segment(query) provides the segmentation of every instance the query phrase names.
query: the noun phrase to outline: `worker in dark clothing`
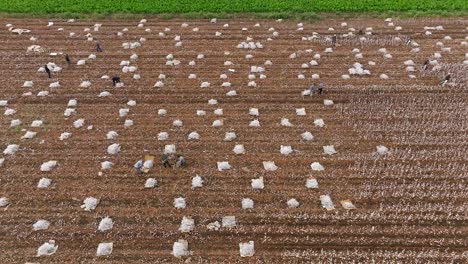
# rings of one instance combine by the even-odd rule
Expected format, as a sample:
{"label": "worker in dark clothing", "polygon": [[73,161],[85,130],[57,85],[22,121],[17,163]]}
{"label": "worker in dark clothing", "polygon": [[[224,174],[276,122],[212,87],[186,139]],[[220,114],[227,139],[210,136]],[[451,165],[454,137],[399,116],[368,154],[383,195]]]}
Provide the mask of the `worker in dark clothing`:
{"label": "worker in dark clothing", "polygon": [[406,43],[406,45],[410,45],[412,43],[412,39],[409,37],[408,36]]}
{"label": "worker in dark clothing", "polygon": [[185,158],[181,155],[177,155],[177,160],[175,164],[175,167],[178,168],[185,166],[186,162],[185,163]]}
{"label": "worker in dark clothing", "polygon": [[322,95],[324,87],[323,82],[320,82],[318,88],[318,95]]}
{"label": "worker in dark clothing", "polygon": [[96,42],[96,51],[98,52],[102,52],[103,50],[101,46],[100,42]]}
{"label": "worker in dark clothing", "polygon": [[451,77],[451,73],[447,73],[449,74],[445,76],[442,82],[442,86],[444,86],[450,81]]}
{"label": "worker in dark clothing", "polygon": [[116,76],[112,77],[113,86],[116,86],[117,83],[120,83],[120,77]]}
{"label": "worker in dark clothing", "polygon": [[167,154],[163,154],[161,157],[161,161],[163,165],[166,169],[168,167],[170,168],[171,166],[169,162],[169,156]]}
{"label": "worker in dark clothing", "polygon": [[364,35],[364,33],[362,29],[361,28],[358,32],[359,35]]}
{"label": "worker in dark clothing", "polygon": [[71,63],[71,60],[68,54],[65,54],[65,59],[68,65],[69,67]]}
{"label": "worker in dark clothing", "polygon": [[429,64],[429,60],[426,60],[423,65],[422,68],[424,71],[426,70]]}
{"label": "worker in dark clothing", "polygon": [[336,34],[332,36],[332,45],[335,46],[337,41],[337,37]]}
{"label": "worker in dark clothing", "polygon": [[48,75],[48,78],[51,78],[51,72],[49,68],[48,69],[47,65],[44,66],[45,71]]}

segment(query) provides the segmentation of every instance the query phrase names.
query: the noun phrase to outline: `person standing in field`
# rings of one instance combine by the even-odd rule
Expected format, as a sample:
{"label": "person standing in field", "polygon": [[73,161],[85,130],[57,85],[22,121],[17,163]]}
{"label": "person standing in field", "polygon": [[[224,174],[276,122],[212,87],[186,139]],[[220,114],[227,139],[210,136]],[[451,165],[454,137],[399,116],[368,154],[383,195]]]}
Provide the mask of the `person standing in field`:
{"label": "person standing in field", "polygon": [[48,75],[48,78],[51,78],[51,72],[49,68],[48,69],[47,65],[44,66],[45,71]]}
{"label": "person standing in field", "polygon": [[451,77],[451,73],[448,73],[444,78],[442,81],[442,85],[443,87],[450,81]]}
{"label": "person standing in field", "polygon": [[120,83],[120,77],[118,76],[113,76],[112,78],[113,86],[116,86],[117,83]]}
{"label": "person standing in field", "polygon": [[315,88],[314,84],[312,84],[309,89],[310,89],[310,96],[313,96]]}
{"label": "person standing in field", "polygon": [[171,166],[169,162],[169,156],[167,154],[163,153],[161,157],[161,161],[163,165],[166,169],[168,167],[170,168]]}
{"label": "person standing in field", "polygon": [[322,95],[324,87],[324,86],[323,82],[320,82],[318,88],[318,95]]}
{"label": "person standing in field", "polygon": [[138,175],[144,174],[143,173],[142,167],[143,165],[143,160],[141,159],[139,160],[134,164],[134,168]]}
{"label": "person standing in field", "polygon": [[336,34],[332,36],[332,45],[335,46],[337,41],[337,37]]}
{"label": "person standing in field", "polygon": [[96,44],[96,51],[98,52],[102,52],[103,50],[101,45],[99,41],[97,41]]}
{"label": "person standing in field", "polygon": [[429,60],[426,60],[423,65],[422,68],[424,72],[426,69],[427,69],[429,64]]}
{"label": "person standing in field", "polygon": [[177,155],[177,160],[175,164],[175,167],[178,168],[185,166],[186,162],[185,163],[185,158],[181,155]]}
{"label": "person standing in field", "polygon": [[71,64],[71,60],[68,54],[65,54],[65,59],[69,67]]}

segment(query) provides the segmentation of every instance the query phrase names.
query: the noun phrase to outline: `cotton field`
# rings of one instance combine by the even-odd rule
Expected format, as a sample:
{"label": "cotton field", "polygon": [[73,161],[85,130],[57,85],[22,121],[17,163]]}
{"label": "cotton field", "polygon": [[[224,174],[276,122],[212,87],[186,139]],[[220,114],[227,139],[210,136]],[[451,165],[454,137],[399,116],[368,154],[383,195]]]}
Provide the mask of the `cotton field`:
{"label": "cotton field", "polygon": [[[27,29],[16,35],[4,27],[0,32],[2,38],[3,84],[0,88],[1,133],[0,179],[0,238],[3,242],[1,263],[89,263],[99,261],[139,263],[235,263],[239,262],[266,263],[410,263],[417,259],[422,262],[467,262],[467,159],[468,98],[467,93],[468,23],[467,18],[387,19],[331,19],[314,22],[260,19],[182,19],[103,20],[96,23],[89,20],[33,19],[1,19],[4,23]],[[175,166],[175,155],[184,155],[186,166]],[[162,153],[169,157],[169,166],[162,166]],[[95,50],[96,39],[103,46],[102,53]],[[64,58],[66,53],[72,58],[69,66]],[[45,65],[51,70],[51,79],[45,71]],[[336,33],[337,44],[331,44]]]}

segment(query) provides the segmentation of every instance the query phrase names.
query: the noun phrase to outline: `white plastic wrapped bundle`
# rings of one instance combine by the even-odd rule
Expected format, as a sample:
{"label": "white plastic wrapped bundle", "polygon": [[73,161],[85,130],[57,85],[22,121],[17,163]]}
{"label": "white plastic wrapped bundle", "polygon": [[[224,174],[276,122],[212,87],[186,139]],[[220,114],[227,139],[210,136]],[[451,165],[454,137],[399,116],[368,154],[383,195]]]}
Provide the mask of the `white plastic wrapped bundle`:
{"label": "white plastic wrapped bundle", "polygon": [[223,115],[223,109],[219,108],[217,109],[215,109],[214,112],[215,115]]}
{"label": "white plastic wrapped bundle", "polygon": [[113,250],[113,243],[111,242],[109,243],[99,243],[96,254],[98,256],[106,256],[111,254]]}
{"label": "white plastic wrapped bundle", "polygon": [[296,208],[301,204],[294,198],[292,198],[287,201],[287,206],[290,208]]}
{"label": "white plastic wrapped bundle", "polygon": [[325,169],[323,165],[322,165],[318,162],[313,162],[310,166],[312,170],[317,171],[323,171]]}
{"label": "white plastic wrapped bundle", "polygon": [[110,131],[106,134],[106,138],[110,140],[113,139],[115,139],[118,135],[119,134],[115,131]]}
{"label": "white plastic wrapped bundle", "polygon": [[77,106],[77,100],[75,99],[70,99],[67,105],[67,107],[73,107]]}
{"label": "white plastic wrapped bundle", "polygon": [[115,143],[110,145],[109,145],[107,149],[107,153],[111,155],[116,155],[120,152],[121,148],[120,144]]}
{"label": "white plastic wrapped bundle", "polygon": [[257,85],[255,81],[252,81],[248,82],[248,87],[256,87]]}
{"label": "white plastic wrapped bundle", "polygon": [[59,140],[60,140],[62,141],[71,137],[72,133],[68,132],[64,132],[60,134]]}
{"label": "white plastic wrapped bundle", "polygon": [[206,115],[206,111],[202,110],[197,110],[196,113],[197,116],[205,116]]}
{"label": "white plastic wrapped bundle", "polygon": [[6,116],[12,115],[16,113],[16,110],[15,109],[7,108],[4,113],[5,117]]}
{"label": "white plastic wrapped bundle", "polygon": [[312,60],[309,62],[311,66],[317,66],[318,64],[318,62],[314,60]]}
{"label": "white plastic wrapped bundle", "polygon": [[412,66],[408,66],[408,68],[407,66],[405,70],[408,72],[415,72],[415,68]]}
{"label": "white plastic wrapped bundle", "polygon": [[251,127],[260,127],[260,123],[259,120],[255,119],[256,120],[252,120],[249,125]]}
{"label": "white plastic wrapped bundle", "polygon": [[83,126],[84,124],[84,120],[85,119],[81,118],[79,119],[74,122],[73,121],[73,125],[75,128],[79,128]]}
{"label": "white plastic wrapped bundle", "polygon": [[16,153],[19,149],[19,145],[15,144],[11,144],[6,147],[6,148],[3,152],[4,155],[12,155]]}
{"label": "white plastic wrapped bundle", "polygon": [[182,121],[177,119],[178,120],[174,120],[173,122],[173,126],[178,127],[179,127],[183,126],[183,122]]}
{"label": "white plastic wrapped bundle", "polygon": [[326,106],[330,106],[334,105],[334,102],[331,100],[329,100],[325,99],[324,102],[325,107]]}
{"label": "white plastic wrapped bundle", "polygon": [[326,48],[324,52],[327,53],[333,53],[333,49],[331,48]]}
{"label": "white plastic wrapped bundle", "polygon": [[39,127],[43,125],[43,121],[41,120],[35,120],[31,123],[31,127]]}
{"label": "white plastic wrapped bundle", "polygon": [[200,86],[202,88],[206,88],[210,87],[210,83],[205,81],[206,82],[202,82]]}
{"label": "white plastic wrapped bundle", "polygon": [[165,109],[159,109],[158,111],[158,115],[161,116],[166,116],[167,114],[167,110]]}
{"label": "white plastic wrapped bundle", "polygon": [[369,60],[368,65],[373,66],[377,65],[376,64],[374,61],[370,61]]}
{"label": "white plastic wrapped bundle", "polygon": [[160,88],[164,87],[164,85],[163,81],[160,81],[160,80],[156,82],[154,86],[155,87]]}
{"label": "white plastic wrapped bundle", "polygon": [[292,147],[290,146],[285,146],[281,145],[280,148],[280,153],[284,155],[288,155],[292,153],[293,151]]}
{"label": "white plastic wrapped bundle", "polygon": [[327,209],[328,210],[334,210],[335,208],[334,203],[332,201],[331,197],[328,195],[321,195],[320,198],[321,203],[323,208]]}
{"label": "white plastic wrapped bundle", "polygon": [[57,251],[58,247],[58,245],[55,245],[55,241],[53,240],[48,240],[50,241],[46,242],[43,244],[38,248],[36,256],[38,257],[43,256],[47,256],[52,255]]}
{"label": "white plastic wrapped bundle", "polygon": [[183,240],[179,239],[176,243],[175,241],[173,245],[173,249],[172,253],[175,257],[180,258],[184,256],[188,256],[192,253],[188,250],[188,242],[185,240]]}
{"label": "white plastic wrapped bundle", "polygon": [[264,161],[263,164],[265,170],[270,171],[276,171],[278,168],[275,164],[274,162],[270,161]]}
{"label": "white plastic wrapped bundle", "polygon": [[324,119],[318,118],[320,119],[315,119],[314,121],[314,125],[318,127],[323,127],[325,124],[323,120]]}
{"label": "white plastic wrapped bundle", "polygon": [[391,59],[393,56],[391,54],[387,53],[388,54],[384,54],[384,59]]}
{"label": "white plastic wrapped bundle", "polygon": [[44,188],[48,188],[50,185],[52,181],[53,180],[46,178],[41,178],[38,183],[37,188],[41,188],[40,189]]}
{"label": "white plastic wrapped bundle", "polygon": [[190,75],[189,73],[188,79],[196,79],[197,77],[197,75],[192,73]]}
{"label": "white plastic wrapped bundle", "polygon": [[222,219],[222,227],[228,228],[235,227],[236,225],[236,220],[235,216],[224,216]]}
{"label": "white plastic wrapped bundle", "polygon": [[60,87],[60,83],[57,81],[58,82],[54,82],[49,85],[49,88],[59,88]]}
{"label": "white plastic wrapped bundle", "polygon": [[388,148],[382,145],[380,145],[376,147],[377,151],[378,154],[383,155],[388,154],[389,151]]}
{"label": "white plastic wrapped bundle", "polygon": [[212,124],[213,127],[218,127],[223,126],[223,120],[214,120]]}
{"label": "white plastic wrapped bundle", "polygon": [[341,78],[345,80],[351,79],[350,78],[350,76],[345,74],[346,75],[342,75]]}
{"label": "white plastic wrapped bundle", "polygon": [[110,217],[104,217],[100,222],[98,226],[98,230],[102,232],[112,229],[113,227],[114,222],[113,221]]}
{"label": "white plastic wrapped bundle", "polygon": [[154,164],[154,160],[145,160],[143,164],[143,168],[145,169],[149,169],[153,168]]}
{"label": "white plastic wrapped bundle", "polygon": [[415,64],[413,60],[406,60],[405,62],[404,60],[404,65],[409,66],[414,66]]}
{"label": "white plastic wrapped bundle", "polygon": [[324,153],[328,155],[332,155],[337,153],[333,145],[326,145],[328,146],[323,146]]}
{"label": "white plastic wrapped bundle", "polygon": [[136,101],[134,100],[129,100],[127,103],[128,106],[136,106]]}
{"label": "white plastic wrapped bundle", "polygon": [[309,65],[305,63],[303,63],[302,65],[301,63],[301,68],[304,69],[310,68],[309,67]]}
{"label": "white plastic wrapped bundle", "polygon": [[10,122],[10,127],[15,127],[21,125],[22,123],[19,119],[15,119]]}
{"label": "white plastic wrapped bundle", "polygon": [[91,86],[91,82],[89,81],[84,81],[78,86],[82,88],[87,88]]}
{"label": "white plastic wrapped bundle", "polygon": [[241,203],[242,205],[242,209],[253,209],[254,207],[254,201],[252,199],[248,198],[243,198]]}
{"label": "white plastic wrapped bundle", "polygon": [[246,243],[239,243],[240,256],[243,257],[251,257],[255,254],[254,245],[254,241],[250,241]]}
{"label": "white plastic wrapped bundle", "polygon": [[33,81],[25,81],[23,85],[23,87],[33,87]]}
{"label": "white plastic wrapped bundle", "polygon": [[235,139],[236,139],[236,135],[235,132],[226,132],[225,135],[224,141],[231,141]]}
{"label": "white plastic wrapped bundle", "polygon": [[35,221],[37,222],[33,224],[33,230],[36,231],[40,230],[44,230],[49,229],[47,228],[51,225],[50,224],[47,220],[37,220],[39,221]]}
{"label": "white plastic wrapped bundle", "polygon": [[97,206],[99,202],[100,201],[96,198],[92,197],[88,197],[83,201],[83,205],[81,205],[81,208],[85,209],[84,210],[89,212],[90,211],[94,210]]}
{"label": "white plastic wrapped bundle", "polygon": [[10,204],[9,199],[5,197],[0,197],[0,207],[5,207]]}
{"label": "white plastic wrapped bundle", "polygon": [[165,145],[164,150],[164,154],[172,154],[176,153],[176,146],[173,144],[169,144],[171,145]]}
{"label": "white plastic wrapped bundle", "polygon": [[299,108],[297,109],[296,110],[296,115],[301,116],[305,116],[306,114],[305,108]]}
{"label": "white plastic wrapped bundle", "polygon": [[7,100],[0,100],[0,106],[7,106],[8,102]]}
{"label": "white plastic wrapped bundle", "polygon": [[255,116],[259,116],[259,112],[257,108],[250,108],[249,111],[249,115]]}
{"label": "white plastic wrapped bundle", "polygon": [[74,113],[75,113],[75,109],[71,108],[67,108],[66,110],[65,108],[64,115],[65,117],[69,117],[70,116]]}
{"label": "white plastic wrapped bundle", "polygon": [[318,181],[314,178],[310,178],[306,180],[306,185],[305,183],[306,188],[313,189],[318,188]]}
{"label": "white plastic wrapped bundle", "polygon": [[180,197],[174,199],[174,207],[178,209],[182,209],[186,208],[186,202],[184,198]]}
{"label": "white plastic wrapped bundle", "polygon": [[157,184],[157,180],[153,178],[148,178],[145,183],[144,187],[147,188],[154,188]]}
{"label": "white plastic wrapped bundle", "polygon": [[107,91],[105,91],[101,92],[98,96],[99,97],[107,97],[111,95],[111,93]]}
{"label": "white plastic wrapped bundle", "polygon": [[231,169],[231,164],[230,166],[229,162],[225,161],[221,162],[217,162],[217,167],[218,171],[222,171]]}
{"label": "white plastic wrapped bundle", "polygon": [[289,127],[294,126],[290,123],[289,119],[285,118],[282,118],[280,123],[282,126],[286,126]]}
{"label": "white plastic wrapped bundle", "polygon": [[253,189],[263,189],[264,187],[264,182],[263,177],[259,177],[258,179],[252,179],[251,181],[251,185]]}
{"label": "white plastic wrapped bundle", "polygon": [[198,140],[200,139],[200,135],[195,131],[192,132],[188,135],[188,139],[191,140]]}
{"label": "white plastic wrapped bundle", "polygon": [[129,109],[127,108],[121,108],[123,109],[119,109],[119,116],[122,117],[126,116],[129,112]]}
{"label": "white plastic wrapped bundle", "polygon": [[314,139],[313,135],[309,132],[307,131],[303,133],[302,132],[301,136],[304,140],[309,141]]}
{"label": "white plastic wrapped bundle", "polygon": [[235,144],[235,148],[234,146],[233,151],[234,153],[239,155],[240,154],[245,154],[245,150],[244,145],[240,144],[236,145]]}
{"label": "white plastic wrapped bundle", "polygon": [[298,74],[297,78],[300,79],[305,79],[305,75],[303,74]]}
{"label": "white plastic wrapped bundle", "polygon": [[184,216],[181,222],[181,224],[179,228],[179,231],[184,232],[189,232],[193,230],[195,226],[195,222],[194,219],[190,218]]}
{"label": "white plastic wrapped bundle", "polygon": [[382,79],[386,80],[389,79],[388,75],[384,74],[380,74],[379,78]]}
{"label": "white plastic wrapped bundle", "polygon": [[50,171],[56,167],[58,163],[58,162],[54,160],[51,160],[46,162],[41,165],[40,169],[42,172],[46,172]]}
{"label": "white plastic wrapped bundle", "polygon": [[101,163],[101,170],[104,170],[111,169],[114,164],[112,162],[108,161],[105,161]]}
{"label": "white plastic wrapped bundle", "polygon": [[215,99],[210,99],[208,102],[209,105],[215,105],[219,102]]}
{"label": "white plastic wrapped bundle", "polygon": [[229,97],[236,96],[237,96],[237,91],[235,90],[230,90],[232,91],[228,91],[226,94],[226,96],[231,96]]}
{"label": "white plastic wrapped bundle", "polygon": [[192,189],[199,188],[203,187],[203,182],[204,184],[203,178],[198,175],[196,175],[196,176],[192,178]]}

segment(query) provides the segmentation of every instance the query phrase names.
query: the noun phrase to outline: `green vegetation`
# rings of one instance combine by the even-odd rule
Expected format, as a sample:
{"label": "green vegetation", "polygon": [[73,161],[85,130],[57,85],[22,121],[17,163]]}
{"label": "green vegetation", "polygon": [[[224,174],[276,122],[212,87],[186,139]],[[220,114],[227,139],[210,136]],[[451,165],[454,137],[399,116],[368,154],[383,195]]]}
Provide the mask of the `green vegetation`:
{"label": "green vegetation", "polygon": [[113,14],[137,13],[142,14],[188,14],[192,17],[205,17],[209,15],[217,16],[228,13],[262,13],[272,17],[285,17],[305,16],[309,12],[381,12],[394,11],[417,14],[434,13],[444,13],[449,16],[453,10],[457,14],[465,14],[468,9],[468,0],[462,0],[335,0],[114,0],[0,0],[0,12],[20,14],[41,15],[61,14],[71,16],[79,14],[99,14],[107,16]]}

